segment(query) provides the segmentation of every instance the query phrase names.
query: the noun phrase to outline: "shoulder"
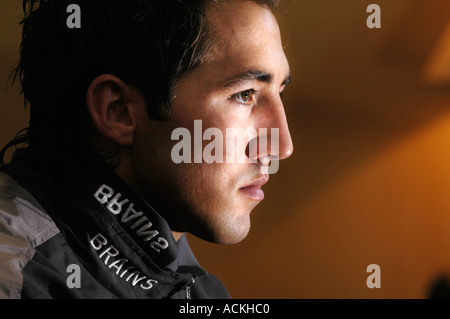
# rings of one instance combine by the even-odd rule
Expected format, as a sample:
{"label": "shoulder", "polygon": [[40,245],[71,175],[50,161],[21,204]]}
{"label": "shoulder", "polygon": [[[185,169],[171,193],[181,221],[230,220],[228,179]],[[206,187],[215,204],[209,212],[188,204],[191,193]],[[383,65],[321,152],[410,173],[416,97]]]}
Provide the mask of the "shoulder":
{"label": "shoulder", "polygon": [[5,172],[0,172],[0,298],[20,298],[21,290],[23,279],[22,270],[35,254],[35,248],[54,236],[59,232],[55,224],[51,219],[44,211],[41,206],[31,194],[18,184]]}

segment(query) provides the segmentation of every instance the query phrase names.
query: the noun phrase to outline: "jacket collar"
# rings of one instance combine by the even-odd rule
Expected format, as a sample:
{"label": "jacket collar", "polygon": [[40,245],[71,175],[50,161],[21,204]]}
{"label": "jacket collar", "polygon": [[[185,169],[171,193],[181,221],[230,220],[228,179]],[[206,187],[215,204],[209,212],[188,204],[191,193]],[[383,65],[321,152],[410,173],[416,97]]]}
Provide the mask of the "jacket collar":
{"label": "jacket collar", "polygon": [[167,223],[148,203],[129,188],[113,170],[103,165],[97,165],[88,172],[65,167],[61,173],[64,178],[56,179],[50,178],[38,169],[33,168],[26,156],[26,152],[17,151],[7,169],[8,173],[35,197],[55,222],[71,248],[79,256],[88,256],[87,269],[94,273],[100,272],[105,282],[121,284],[120,278],[128,278],[123,272],[126,267],[137,271],[150,280],[154,289],[145,289],[144,297],[167,297],[191,282],[193,275],[203,275],[207,273],[199,266],[183,235],[178,244],[174,239]]}

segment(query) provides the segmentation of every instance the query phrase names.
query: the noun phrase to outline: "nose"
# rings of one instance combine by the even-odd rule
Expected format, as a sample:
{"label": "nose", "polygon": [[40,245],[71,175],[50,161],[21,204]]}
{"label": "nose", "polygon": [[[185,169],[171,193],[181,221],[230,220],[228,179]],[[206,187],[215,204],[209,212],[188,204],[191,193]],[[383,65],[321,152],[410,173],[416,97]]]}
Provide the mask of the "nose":
{"label": "nose", "polygon": [[278,136],[270,134],[271,146],[272,144],[272,139],[279,140],[279,145],[278,150],[270,148],[268,156],[272,156],[278,158],[276,159],[282,160],[287,158],[291,156],[293,152],[293,143],[292,139],[288,125],[287,119],[284,108],[282,102],[279,108],[277,113],[278,117],[274,118],[274,123],[272,127],[279,127],[279,134]]}
{"label": "nose", "polygon": [[[261,112],[258,116],[258,136],[250,143],[249,158],[254,161],[258,160],[264,165],[273,160],[280,160],[285,159],[292,155],[293,151],[293,144],[283,104],[279,97],[264,107],[260,108]],[[258,147],[250,147],[254,145]]]}
{"label": "nose", "polygon": [[288,124],[283,104],[280,97],[278,97],[269,105],[271,107],[263,108],[264,112],[261,116],[259,127],[260,127],[258,137],[258,145],[259,145],[257,154],[255,154],[257,159],[264,161],[264,157],[269,160],[274,159],[280,160],[288,158],[294,150],[294,146]]}

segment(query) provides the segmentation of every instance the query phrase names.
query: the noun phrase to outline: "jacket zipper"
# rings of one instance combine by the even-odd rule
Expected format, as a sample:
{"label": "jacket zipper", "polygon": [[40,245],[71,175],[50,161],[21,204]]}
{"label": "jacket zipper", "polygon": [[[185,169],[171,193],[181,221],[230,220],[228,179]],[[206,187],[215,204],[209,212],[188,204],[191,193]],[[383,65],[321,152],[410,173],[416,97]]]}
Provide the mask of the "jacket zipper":
{"label": "jacket zipper", "polygon": [[191,288],[194,283],[195,283],[195,279],[193,276],[192,279],[191,283],[186,286],[186,299],[191,299]]}

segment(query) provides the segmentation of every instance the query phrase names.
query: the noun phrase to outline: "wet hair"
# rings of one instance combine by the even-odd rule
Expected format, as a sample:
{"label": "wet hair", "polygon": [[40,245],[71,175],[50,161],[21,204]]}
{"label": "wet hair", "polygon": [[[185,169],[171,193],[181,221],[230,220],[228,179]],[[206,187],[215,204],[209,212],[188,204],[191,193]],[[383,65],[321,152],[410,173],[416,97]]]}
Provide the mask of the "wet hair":
{"label": "wet hair", "polygon": [[[97,152],[92,142],[93,124],[86,106],[86,92],[91,82],[100,74],[113,74],[129,85],[137,88],[144,97],[150,118],[163,121],[169,118],[174,86],[182,75],[200,65],[206,59],[208,51],[214,42],[214,33],[207,27],[206,10],[209,5],[226,4],[229,0],[23,0],[24,19],[20,22],[23,26],[19,63],[12,75],[13,82],[19,79],[25,104],[30,106],[30,126],[23,130],[0,151],[0,164],[7,149],[20,143],[27,143],[30,155],[50,165],[80,161],[86,163]],[[67,22],[69,15],[67,7],[75,3],[81,10],[81,28],[69,28]],[[274,10],[279,4],[279,0],[253,0],[259,4]]]}

